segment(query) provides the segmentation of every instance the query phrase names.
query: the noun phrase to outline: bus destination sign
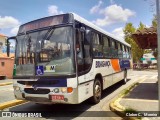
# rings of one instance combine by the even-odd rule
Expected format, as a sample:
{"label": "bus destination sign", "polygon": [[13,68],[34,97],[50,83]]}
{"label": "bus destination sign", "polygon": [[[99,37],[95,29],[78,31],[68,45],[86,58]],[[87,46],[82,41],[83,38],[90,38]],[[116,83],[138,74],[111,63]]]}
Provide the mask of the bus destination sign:
{"label": "bus destination sign", "polygon": [[52,25],[57,25],[61,24],[66,23],[70,20],[67,19],[69,18],[67,14],[65,14],[63,15],[53,16],[40,19],[27,23],[21,26],[20,27],[18,34],[19,33],[24,33],[28,31],[37,29],[45,27],[54,26]]}

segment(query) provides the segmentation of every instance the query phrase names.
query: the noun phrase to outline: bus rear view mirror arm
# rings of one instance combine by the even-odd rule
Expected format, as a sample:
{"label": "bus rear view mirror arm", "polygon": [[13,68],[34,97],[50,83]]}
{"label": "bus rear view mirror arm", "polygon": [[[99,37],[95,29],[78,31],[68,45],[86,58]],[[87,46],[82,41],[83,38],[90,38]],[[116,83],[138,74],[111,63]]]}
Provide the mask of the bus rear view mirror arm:
{"label": "bus rear view mirror arm", "polygon": [[14,40],[12,39],[16,40],[16,39],[15,35],[14,37],[10,37],[6,39],[7,52],[7,55],[9,58],[10,54],[10,43],[11,45],[10,41],[11,39]]}

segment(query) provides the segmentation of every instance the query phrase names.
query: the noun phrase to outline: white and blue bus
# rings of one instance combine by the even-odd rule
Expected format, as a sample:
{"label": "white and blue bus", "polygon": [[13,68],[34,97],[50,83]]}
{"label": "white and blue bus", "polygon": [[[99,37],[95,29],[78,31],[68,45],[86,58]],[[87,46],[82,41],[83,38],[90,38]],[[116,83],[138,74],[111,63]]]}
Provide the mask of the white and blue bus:
{"label": "white and blue bus", "polygon": [[10,40],[16,40],[15,57],[15,62],[13,75],[14,81],[13,85],[14,89],[15,98],[18,99],[32,101],[38,103],[46,104],[55,103],[72,104],[76,104],[80,103],[89,98],[94,103],[98,103],[101,98],[102,91],[108,87],[122,80],[125,82],[127,81],[127,74],[131,69],[132,62],[131,57],[131,49],[130,45],[123,40],[116,37],[101,29],[90,22],[79,16],[73,13],[67,13],[69,14],[64,14],[53,16],[43,18],[29,22],[20,26],[17,36],[8,38],[7,43],[7,51],[8,57],[10,52]]}

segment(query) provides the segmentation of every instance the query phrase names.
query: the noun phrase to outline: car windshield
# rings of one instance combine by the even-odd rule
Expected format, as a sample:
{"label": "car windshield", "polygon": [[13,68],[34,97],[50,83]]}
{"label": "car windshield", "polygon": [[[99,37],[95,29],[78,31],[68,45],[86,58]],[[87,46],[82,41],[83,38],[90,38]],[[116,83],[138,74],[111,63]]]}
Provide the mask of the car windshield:
{"label": "car windshield", "polygon": [[16,57],[16,66],[17,64],[16,71],[16,75],[18,76],[22,76],[41,75],[39,76],[48,75],[58,75],[56,74],[64,75],[73,74],[75,70],[74,68],[73,61],[73,41],[72,28],[68,26],[69,27],[63,27],[55,28],[50,30],[46,30],[30,33],[26,35],[17,36]]}

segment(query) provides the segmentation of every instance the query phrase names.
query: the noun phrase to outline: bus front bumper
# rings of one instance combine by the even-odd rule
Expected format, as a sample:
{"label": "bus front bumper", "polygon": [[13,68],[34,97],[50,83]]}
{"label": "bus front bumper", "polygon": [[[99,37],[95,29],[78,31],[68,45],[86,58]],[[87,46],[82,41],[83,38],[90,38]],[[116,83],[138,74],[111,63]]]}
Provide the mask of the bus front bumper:
{"label": "bus front bumper", "polygon": [[19,89],[15,90],[14,88],[14,94],[16,99],[26,100],[42,104],[52,104],[56,103],[67,104],[78,104],[78,96],[77,92],[78,93],[76,88],[75,87],[71,93],[56,93],[50,92],[47,94],[32,94],[26,93],[23,89],[22,91],[20,87]]}

